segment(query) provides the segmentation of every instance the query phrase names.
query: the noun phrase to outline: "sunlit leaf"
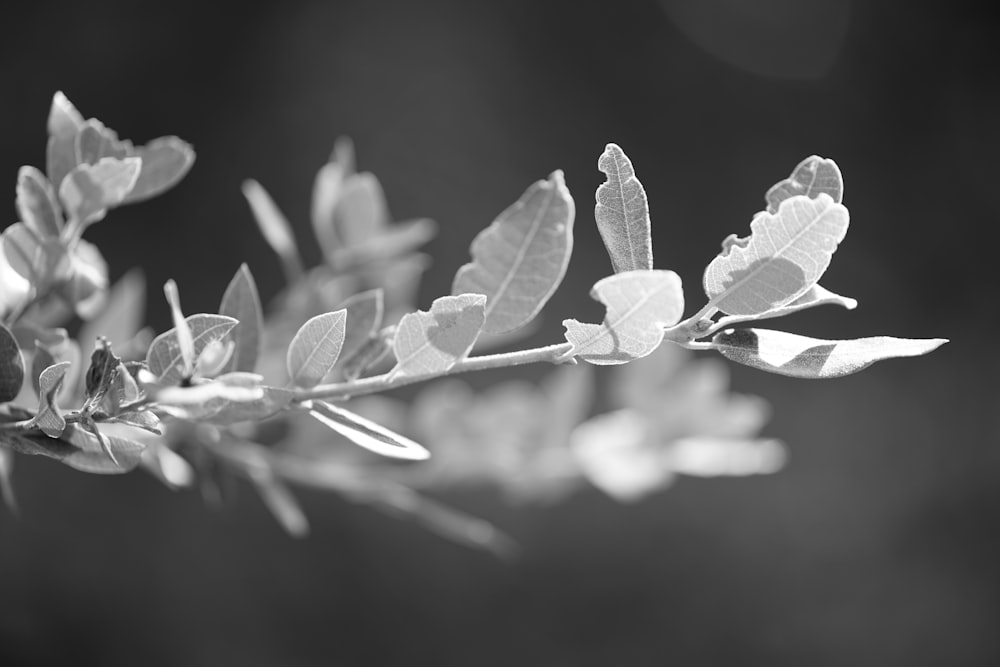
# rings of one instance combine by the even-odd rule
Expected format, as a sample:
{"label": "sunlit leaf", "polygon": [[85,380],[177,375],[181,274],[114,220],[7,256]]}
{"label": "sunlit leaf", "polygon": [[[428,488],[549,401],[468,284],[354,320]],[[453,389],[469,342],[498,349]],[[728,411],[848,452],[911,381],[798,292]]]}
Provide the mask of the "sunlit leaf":
{"label": "sunlit leaf", "polygon": [[571,254],[573,241],[574,201],[565,185],[562,172],[554,171],[548,179],[538,181],[528,188],[518,201],[502,212],[491,225],[479,233],[471,245],[472,261],[459,269],[453,283],[452,294],[476,293],[486,295],[484,332],[494,334],[505,333],[523,327],[539,312],[563,279]]}
{"label": "sunlit leaf", "polygon": [[16,192],[16,206],[22,222],[40,237],[58,237],[64,225],[60,207],[53,188],[44,174],[34,167],[24,166],[19,171]]}
{"label": "sunlit leaf", "polygon": [[63,179],[76,165],[76,135],[83,127],[85,122],[82,116],[62,92],[56,92],[53,98],[47,124],[49,136],[47,148],[47,175],[51,184],[58,191]]}
{"label": "sunlit leaf", "polygon": [[436,375],[447,371],[469,353],[484,323],[486,297],[479,294],[464,294],[456,296],[441,297],[435,300],[429,311],[420,311],[408,314],[402,318],[397,326],[393,347],[398,363],[391,371],[392,377]]}
{"label": "sunlit leaf", "polygon": [[781,441],[772,439],[732,438],[708,436],[693,436],[675,440],[664,452],[665,464],[675,473],[701,477],[732,476],[745,476],[757,474],[773,474],[783,467],[787,458],[787,450]]}
{"label": "sunlit leaf", "polygon": [[[155,338],[149,348],[146,359],[149,370],[157,376],[162,384],[176,384],[182,379],[184,363],[176,330],[172,329]],[[230,317],[208,314],[196,314],[185,318],[192,335],[192,342],[195,358],[210,343],[223,337],[236,326],[237,321]]]}
{"label": "sunlit leaf", "polygon": [[59,408],[56,401],[56,396],[65,378],[70,362],[65,361],[50,366],[41,372],[39,379],[39,404],[37,412],[31,423],[52,439],[60,437],[66,428],[66,421]]}
{"label": "sunlit leaf", "polygon": [[295,386],[306,388],[318,385],[334,366],[340,354],[345,337],[346,308],[336,311],[315,316],[302,325],[293,338],[288,348],[286,362],[289,377]]}
{"label": "sunlit leaf", "polygon": [[566,338],[574,347],[568,355],[577,356],[591,363],[599,365],[619,364],[648,355],[660,345],[663,339],[663,329],[676,323],[683,312],[684,301],[680,278],[673,271],[651,270],[618,273],[598,281],[592,289],[591,296],[608,307],[605,319],[601,325],[581,323],[575,319],[565,320]]}
{"label": "sunlit leaf", "polygon": [[384,314],[384,291],[380,289],[374,289],[356,294],[340,304],[340,308],[346,310],[346,326],[344,339],[337,365],[341,366],[350,359],[374,336],[381,325]]}
{"label": "sunlit leaf", "polygon": [[608,178],[596,191],[595,217],[599,231],[610,256],[615,273],[634,270],[649,270],[653,268],[653,259],[649,210],[645,190],[637,178],[632,163],[619,146],[610,142],[598,162],[598,169]]}
{"label": "sunlit leaf", "polygon": [[142,201],[160,194],[173,187],[183,178],[193,165],[195,158],[195,153],[191,145],[175,136],[169,136],[155,139],[144,145],[136,148],[131,154],[141,159],[142,167],[135,185],[124,199],[126,203]]}
{"label": "sunlit leaf", "polygon": [[189,462],[160,441],[154,441],[147,446],[142,462],[145,468],[151,472],[170,488],[177,489],[190,486],[195,478],[195,472]]}
{"label": "sunlit leaf", "polygon": [[292,229],[290,224],[265,189],[256,180],[245,180],[242,188],[262,235],[282,262],[286,279],[290,284],[303,274],[302,263]]}
{"label": "sunlit leaf", "polygon": [[844,186],[841,173],[835,161],[813,155],[797,165],[790,176],[770,188],[765,197],[768,204],[768,213],[777,213],[782,201],[794,196],[803,195],[815,199],[821,193],[827,194],[836,203],[842,202]]}
{"label": "sunlit leaf", "polygon": [[799,378],[834,378],[858,372],[877,361],[893,358],[918,356],[929,353],[947,341],[946,339],[905,339],[889,337],[873,337],[850,340],[822,340],[774,330],[749,328],[745,329],[728,329],[715,335],[712,340],[712,346],[730,360],[765,371]]}
{"label": "sunlit leaf", "polygon": [[94,164],[80,164],[71,171],[63,181],[59,189],[59,197],[69,217],[86,222],[98,219],[106,209],[120,204],[135,185],[141,168],[141,159],[132,157],[121,159],[107,157]]}
{"label": "sunlit leaf", "polygon": [[261,333],[263,326],[262,306],[256,284],[248,266],[244,263],[240,267],[227,287],[220,306],[219,314],[237,319],[239,323],[229,335],[236,343],[233,352],[223,371],[245,371],[252,372],[255,368],[261,344]]}
{"label": "sunlit leaf", "polygon": [[24,361],[19,347],[12,332],[0,322],[0,404],[13,400],[20,392],[23,383],[25,370]]}
{"label": "sunlit leaf", "polygon": [[82,239],[77,241],[73,250],[69,254],[69,279],[62,282],[57,286],[56,290],[66,303],[72,304],[77,315],[84,320],[92,319],[104,306],[108,281],[108,266],[96,245]]}
{"label": "sunlit leaf", "polygon": [[785,305],[801,296],[818,281],[828,266],[834,251],[847,232],[849,217],[848,210],[821,192],[815,200],[802,195],[783,200],[776,215],[761,211],[751,223],[751,236],[728,245],[707,267],[704,276],[704,286],[711,305],[730,315],[757,315]]}
{"label": "sunlit leaf", "polygon": [[309,405],[310,415],[339,434],[360,446],[379,454],[390,457],[413,460],[427,459],[431,454],[421,445],[378,424],[337,406],[321,401],[314,401]]}
{"label": "sunlit leaf", "polygon": [[112,417],[107,418],[104,422],[118,423],[139,428],[154,434],[159,435],[161,432],[159,428],[160,420],[155,413],[149,410],[138,410],[132,411],[122,412]]}
{"label": "sunlit leaf", "polygon": [[839,295],[828,290],[817,284],[813,284],[803,295],[786,305],[761,314],[761,318],[766,317],[781,317],[802,310],[822,305],[837,305],[849,310],[855,309],[858,303],[855,299]]}

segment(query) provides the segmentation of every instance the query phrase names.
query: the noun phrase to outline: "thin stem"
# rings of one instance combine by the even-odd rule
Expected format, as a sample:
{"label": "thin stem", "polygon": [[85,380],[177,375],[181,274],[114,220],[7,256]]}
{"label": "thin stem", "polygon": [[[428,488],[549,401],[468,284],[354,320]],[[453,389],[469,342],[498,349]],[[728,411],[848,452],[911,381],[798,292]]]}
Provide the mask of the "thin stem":
{"label": "thin stem", "polygon": [[375,393],[436,378],[459,373],[545,362],[552,363],[561,363],[569,361],[564,356],[572,350],[572,344],[567,342],[543,347],[506,353],[478,356],[460,360],[446,372],[429,376],[400,376],[391,372],[380,375],[348,382],[333,383],[297,391],[293,401],[302,402],[314,399],[345,399],[355,396]]}

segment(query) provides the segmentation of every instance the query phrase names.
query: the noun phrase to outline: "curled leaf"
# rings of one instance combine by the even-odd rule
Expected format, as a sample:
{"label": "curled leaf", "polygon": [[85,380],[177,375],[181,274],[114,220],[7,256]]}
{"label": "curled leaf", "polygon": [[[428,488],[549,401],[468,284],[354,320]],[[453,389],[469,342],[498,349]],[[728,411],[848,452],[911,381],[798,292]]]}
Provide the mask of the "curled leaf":
{"label": "curled leaf", "polygon": [[51,438],[59,438],[66,428],[66,421],[57,404],[56,398],[71,362],[66,361],[50,366],[41,372],[39,379],[39,404],[37,413],[31,422],[32,426],[36,426]]}
{"label": "curled leaf", "polygon": [[767,192],[765,198],[768,204],[768,213],[777,213],[781,202],[793,196],[802,195],[815,199],[821,193],[827,194],[836,204],[842,201],[844,188],[842,175],[839,168],[833,160],[813,155],[800,162],[789,177],[771,187]]}
{"label": "curled leaf", "polygon": [[673,271],[653,270],[640,270],[614,274],[597,282],[591,292],[591,297],[607,306],[607,313],[601,325],[582,323],[574,319],[564,320],[563,324],[566,329],[566,338],[574,347],[566,356],[577,356],[591,363],[599,365],[621,364],[648,355],[660,345],[663,339],[663,329],[678,322],[683,311],[684,301],[680,278]]}
{"label": "curled leaf", "polygon": [[650,221],[647,198],[644,188],[636,177],[632,163],[620,147],[610,142],[598,162],[598,169],[608,178],[596,191],[595,217],[600,234],[609,253],[615,273],[634,270],[649,270],[653,268],[653,260]]}
{"label": "curled leaf", "polygon": [[485,318],[486,296],[479,294],[463,294],[438,298],[433,302],[429,311],[420,311],[405,315],[397,326],[393,346],[398,363],[390,372],[392,376],[419,376],[443,374],[469,353],[482,328]]}
{"label": "curled leaf", "polygon": [[518,201],[502,212],[490,226],[478,234],[471,246],[472,261],[459,269],[453,283],[452,294],[474,293],[486,295],[484,332],[491,334],[507,333],[523,326],[533,319],[556,290],[565,275],[572,250],[575,209],[574,201],[565,185],[562,172],[557,170],[546,179],[538,181],[528,188]]}
{"label": "curled leaf", "polygon": [[820,193],[816,200],[800,195],[783,200],[776,214],[761,212],[751,222],[751,237],[731,242],[705,269],[704,286],[711,305],[730,315],[758,315],[785,305],[801,296],[818,281],[828,266],[833,253],[846,234],[850,215],[845,207],[836,203],[826,193]]}
{"label": "curled leaf", "polygon": [[746,329],[728,329],[715,335],[711,345],[730,360],[768,372],[800,378],[835,378],[855,373],[878,361],[893,358],[918,356],[929,353],[947,341],[946,339],[906,339],[881,336],[842,341],[817,339],[774,330],[750,328]]}
{"label": "curled leaf", "polygon": [[430,454],[423,446],[376,423],[347,410],[322,401],[312,401],[309,405],[310,415],[339,434],[360,446],[382,455],[395,458],[414,460],[421,460],[429,458]]}
{"label": "curled leaf", "polygon": [[315,316],[306,322],[297,332],[289,345],[286,361],[290,379],[295,386],[305,388],[313,387],[323,381],[324,377],[332,370],[340,354],[345,335],[346,308],[336,311]]}

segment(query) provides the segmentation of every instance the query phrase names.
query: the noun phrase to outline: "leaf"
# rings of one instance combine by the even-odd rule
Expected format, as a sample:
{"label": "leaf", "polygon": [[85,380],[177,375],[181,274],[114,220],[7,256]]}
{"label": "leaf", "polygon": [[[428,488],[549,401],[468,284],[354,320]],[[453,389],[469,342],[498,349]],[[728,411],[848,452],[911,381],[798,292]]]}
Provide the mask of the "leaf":
{"label": "leaf", "polygon": [[116,133],[96,119],[88,119],[79,131],[76,137],[76,164],[95,164],[103,158],[108,157],[120,160],[130,156],[131,143],[120,141]]}
{"label": "leaf", "polygon": [[6,403],[17,397],[23,384],[25,367],[21,351],[12,333],[7,327],[0,323],[0,403]]}
{"label": "leaf", "polygon": [[62,92],[56,92],[53,98],[47,125],[49,136],[47,148],[47,173],[50,183],[58,190],[65,176],[77,165],[76,154],[76,136],[86,123],[82,116]]}
{"label": "leaf", "polygon": [[222,372],[235,371],[243,371],[252,372],[255,368],[261,345],[261,333],[263,326],[262,306],[256,284],[248,266],[244,263],[240,267],[229,284],[224,294],[219,311],[221,315],[232,317],[239,322],[229,335],[235,342],[235,348],[231,357],[224,367]]}
{"label": "leaf", "polygon": [[259,388],[261,392],[261,397],[257,399],[248,401],[230,402],[224,405],[216,412],[203,420],[214,424],[229,425],[246,421],[254,421],[258,422],[273,416],[286,408],[294,397],[294,392],[285,388],[262,385]]}
{"label": "leaf", "polygon": [[390,218],[383,190],[376,176],[368,171],[351,175],[343,182],[335,211],[334,226],[337,236],[346,247],[358,246],[378,236],[388,223]]}
{"label": "leaf", "polygon": [[32,425],[37,427],[50,438],[59,438],[66,428],[66,421],[58,407],[56,397],[64,381],[66,372],[71,362],[65,361],[47,367],[39,376],[39,386],[38,391],[40,400],[37,414],[31,421]]}
{"label": "leaf", "polygon": [[242,186],[242,191],[249,204],[262,235],[282,262],[286,280],[291,283],[304,273],[301,260],[290,224],[265,189],[256,180],[245,180]]}
{"label": "leaf", "polygon": [[389,372],[392,377],[408,376],[412,377],[443,374],[469,353],[482,328],[485,318],[485,296],[478,294],[463,294],[458,296],[440,297],[433,302],[430,310],[407,314],[398,323],[393,345],[398,364]]}
{"label": "leaf", "polygon": [[701,477],[732,476],[745,476],[757,474],[771,474],[781,470],[787,459],[787,449],[781,441],[772,439],[733,438],[709,436],[695,436],[676,439],[665,452],[665,463],[675,473]]}
{"label": "leaf", "polygon": [[824,192],[814,200],[802,195],[783,200],[776,215],[765,212],[757,214],[751,224],[752,236],[729,246],[707,266],[704,276],[704,286],[711,305],[730,315],[758,315],[785,305],[798,298],[817,282],[825,271],[837,246],[846,234],[850,215],[845,207],[836,203]]}
{"label": "leaf", "polygon": [[815,199],[822,193],[828,194],[835,203],[842,203],[844,185],[840,170],[834,161],[814,155],[804,160],[797,165],[790,176],[770,188],[765,195],[768,206],[767,211],[773,214],[779,210],[781,202],[793,196],[802,195]]}
{"label": "leaf", "polygon": [[754,319],[774,318],[784,316],[792,313],[822,305],[838,305],[852,311],[859,303],[854,299],[836,294],[816,284],[801,296],[787,305],[766,312],[759,315]]}
{"label": "leaf", "polygon": [[[162,384],[175,384],[181,381],[184,365],[176,330],[172,329],[156,337],[151,344],[147,353],[146,362],[150,371],[157,376]],[[185,320],[191,332],[195,358],[211,342],[221,339],[236,326],[237,320],[221,315],[197,314],[189,316]]]}
{"label": "leaf", "polygon": [[346,308],[336,311],[315,316],[306,322],[297,332],[289,345],[286,360],[287,369],[292,382],[297,387],[306,388],[317,386],[333,368],[339,356],[345,337]]}
{"label": "leaf", "polygon": [[644,188],[636,177],[632,163],[619,146],[610,142],[598,162],[598,169],[608,178],[596,191],[595,217],[600,234],[609,253],[615,273],[634,270],[649,270],[653,268],[651,229],[647,198]]}
{"label": "leaf", "polygon": [[334,227],[334,213],[339,200],[346,174],[344,166],[335,162],[328,162],[318,171],[314,183],[312,196],[311,219],[314,234],[325,257],[330,258],[340,250],[341,243]]}
{"label": "leaf", "polygon": [[652,270],[648,271],[629,271],[615,274],[597,282],[591,292],[591,297],[607,306],[605,321],[599,325],[581,323],[574,319],[563,320],[566,331],[566,338],[574,347],[566,356],[577,356],[596,365],[620,364],[648,355],[660,345],[663,339],[663,329],[676,323],[683,312],[684,301],[680,278],[673,271]]}
{"label": "leaf", "polygon": [[15,223],[7,228],[2,234],[3,250],[10,267],[29,282],[39,292],[44,292],[53,284],[66,279],[70,270],[71,260],[59,238],[40,238],[22,223]]}
{"label": "leaf", "polygon": [[535,317],[555,291],[565,275],[573,245],[574,202],[565,185],[562,172],[557,170],[546,180],[538,181],[528,188],[518,201],[502,212],[491,225],[478,234],[471,246],[472,261],[459,269],[453,283],[452,294],[474,293],[486,295],[484,332],[491,334],[507,333],[522,327]]}
{"label": "leaf", "polygon": [[94,318],[83,324],[77,337],[82,349],[91,350],[98,337],[104,337],[119,351],[124,349],[136,336],[143,325],[146,305],[146,279],[141,269],[136,268],[128,271],[110,288],[104,307]]}
{"label": "leaf", "polygon": [[354,245],[337,249],[328,257],[339,270],[345,270],[386,259],[390,259],[410,252],[432,239],[437,234],[437,225],[433,220],[422,218],[397,223],[383,228],[374,236]]}
{"label": "leaf", "polygon": [[119,205],[136,184],[141,167],[141,159],[132,157],[121,159],[106,157],[93,164],[81,164],[74,168],[65,178],[59,188],[59,196],[69,217],[87,222],[99,219],[106,209]]}
{"label": "leaf", "polygon": [[19,170],[16,194],[16,206],[22,222],[37,235],[41,237],[58,237],[63,227],[62,213],[53,188],[45,176],[36,167],[24,166]]}
{"label": "leaf", "polygon": [[430,452],[421,445],[380,425],[342,408],[318,400],[308,403],[310,415],[342,436],[362,447],[379,454],[389,457],[412,460],[423,460],[430,457]]}
{"label": "leaf", "polygon": [[337,365],[342,366],[348,361],[374,336],[381,325],[384,314],[384,290],[380,288],[355,294],[339,305],[346,310],[346,326],[344,339]]}
{"label": "leaf", "polygon": [[23,435],[0,431],[0,439],[15,451],[27,455],[41,455],[58,460],[64,464],[84,472],[100,474],[122,474],[135,468],[140,462],[145,445],[126,438],[104,434],[102,436],[117,459],[117,464],[106,454],[97,438],[75,425],[69,425],[61,438],[56,439],[40,435]]}
{"label": "leaf", "polygon": [[929,353],[948,341],[944,339],[905,339],[889,337],[873,337],[841,341],[816,339],[775,330],[749,328],[745,329],[728,329],[715,335],[711,345],[730,360],[768,372],[800,378],[829,378],[840,377],[857,372],[877,361],[893,358],[918,356]]}
{"label": "leaf", "polygon": [[367,370],[374,367],[391,353],[395,332],[395,327],[388,327],[373,335],[353,354],[349,356],[342,355],[338,361],[340,365],[343,376],[346,380],[353,380],[358,378]]}
{"label": "leaf", "polygon": [[142,159],[142,167],[135,185],[125,198],[124,203],[132,203],[145,200],[163,193],[173,187],[187,174],[195,161],[195,152],[190,144],[174,136],[168,136],[155,139],[146,144],[135,149],[132,154]]}
{"label": "leaf", "polygon": [[265,505],[285,531],[294,537],[301,538],[307,536],[309,532],[309,523],[300,505],[286,484],[281,480],[269,469],[255,468],[248,476]]}

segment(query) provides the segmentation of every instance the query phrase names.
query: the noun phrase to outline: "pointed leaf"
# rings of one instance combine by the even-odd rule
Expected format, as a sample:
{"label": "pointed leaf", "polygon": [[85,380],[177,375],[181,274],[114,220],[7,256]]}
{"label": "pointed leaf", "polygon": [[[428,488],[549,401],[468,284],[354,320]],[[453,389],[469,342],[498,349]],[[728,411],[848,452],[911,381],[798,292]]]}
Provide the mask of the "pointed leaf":
{"label": "pointed leaf", "polygon": [[478,293],[487,295],[485,332],[493,334],[505,333],[522,327],[535,317],[557,288],[564,276],[572,251],[575,204],[565,185],[562,172],[557,170],[546,180],[538,181],[528,188],[518,201],[501,213],[490,226],[478,234],[471,246],[472,261],[459,269],[453,283],[452,294]]}
{"label": "pointed leaf", "polygon": [[598,169],[608,178],[596,191],[595,217],[599,231],[610,256],[615,273],[633,270],[649,270],[653,268],[651,229],[647,198],[644,188],[636,177],[632,163],[619,146],[610,142],[598,162]]}
{"label": "pointed leaf", "polygon": [[0,323],[0,403],[10,402],[17,397],[23,384],[25,367],[20,349],[12,333],[7,327]]}
{"label": "pointed leaf", "polygon": [[62,212],[52,186],[44,174],[34,167],[24,166],[19,170],[16,194],[16,206],[23,223],[40,237],[58,237],[63,227]]}
{"label": "pointed leaf", "polygon": [[835,161],[814,155],[800,162],[790,176],[770,188],[765,197],[768,204],[768,212],[773,214],[778,211],[782,201],[793,196],[802,195],[815,199],[821,193],[827,194],[836,203],[842,203],[844,185],[841,173]]}
{"label": "pointed leaf", "polygon": [[82,116],[62,92],[56,92],[53,98],[48,120],[47,171],[48,179],[57,192],[65,176],[77,165],[76,154],[76,136],[86,123]]}
{"label": "pointed leaf", "polygon": [[608,307],[604,322],[599,325],[581,323],[574,319],[564,320],[563,324],[566,329],[566,339],[573,344],[573,350],[566,356],[577,356],[591,363],[599,365],[621,364],[648,355],[660,345],[663,339],[663,329],[678,322],[683,311],[684,301],[680,278],[673,271],[651,270],[618,273],[598,281],[591,291],[591,297]]}
{"label": "pointed leaf", "polygon": [[[184,364],[176,329],[171,329],[155,338],[149,348],[146,360],[149,370],[158,377],[161,383],[169,385],[178,383],[182,377]],[[196,314],[185,318],[191,332],[194,352],[196,358],[208,344],[223,337],[236,326],[237,320],[222,315]]]}
{"label": "pointed leaf", "polygon": [[263,318],[261,302],[255,281],[247,265],[243,263],[233,277],[226,290],[221,303],[219,313],[236,319],[239,323],[229,335],[236,344],[232,355],[222,371],[243,371],[252,372],[255,367],[261,344],[261,333],[263,326]]}
{"label": "pointed leaf", "polygon": [[768,372],[800,378],[831,378],[844,376],[860,371],[875,362],[885,359],[918,356],[929,353],[947,341],[946,339],[906,339],[887,337],[873,337],[842,341],[817,339],[773,330],[749,328],[745,329],[728,329],[715,335],[712,340],[712,346],[730,360]]}
{"label": "pointed leaf", "polygon": [[132,154],[142,159],[142,167],[135,185],[125,198],[125,203],[132,203],[145,200],[163,193],[173,187],[187,174],[195,161],[195,153],[191,145],[175,136],[168,136],[155,139],[146,144],[135,149]]}
{"label": "pointed leaf", "polygon": [[341,367],[355,355],[377,332],[382,323],[384,312],[384,290],[379,288],[356,294],[340,304],[340,308],[346,309],[346,327],[344,339],[337,365]]}
{"label": "pointed leaf", "polygon": [[393,345],[398,364],[391,371],[392,376],[413,376],[436,375],[446,372],[469,353],[484,323],[486,296],[478,294],[463,294],[458,296],[441,297],[433,301],[430,311],[420,311],[405,315],[398,324]]}
{"label": "pointed leaf", "polygon": [[290,224],[265,189],[256,180],[245,180],[242,188],[262,235],[282,262],[286,279],[290,284],[303,274],[302,264],[292,229]]}
{"label": "pointed leaf", "polygon": [[313,401],[310,406],[310,415],[339,434],[360,446],[382,455],[390,457],[413,460],[423,460],[429,458],[430,453],[421,445],[380,425],[342,408],[320,401]]}
{"label": "pointed leaf", "polygon": [[292,382],[297,387],[308,388],[319,384],[332,369],[339,357],[345,336],[346,308],[336,311],[315,316],[306,322],[297,332],[289,345],[286,362],[289,375]]}
{"label": "pointed leaf", "polygon": [[66,421],[58,407],[56,400],[56,396],[65,378],[70,362],[64,361],[46,368],[39,376],[39,405],[37,414],[31,421],[32,425],[37,427],[51,438],[59,438],[66,428]]}
{"label": "pointed leaf", "polygon": [[96,164],[80,164],[69,173],[60,186],[59,196],[70,218],[86,222],[99,218],[105,209],[119,205],[135,185],[141,168],[141,159],[132,157],[121,159],[108,157],[100,159]]}
{"label": "pointed leaf", "polygon": [[765,212],[758,213],[751,224],[752,233],[750,237],[731,244],[709,264],[704,275],[704,286],[711,305],[730,315],[757,315],[785,305],[798,298],[817,282],[828,266],[834,251],[847,232],[850,215],[845,207],[836,203],[824,192],[814,200],[802,195],[783,200],[776,215]]}

